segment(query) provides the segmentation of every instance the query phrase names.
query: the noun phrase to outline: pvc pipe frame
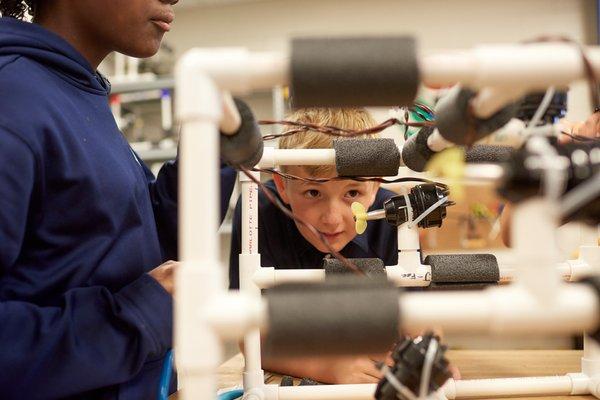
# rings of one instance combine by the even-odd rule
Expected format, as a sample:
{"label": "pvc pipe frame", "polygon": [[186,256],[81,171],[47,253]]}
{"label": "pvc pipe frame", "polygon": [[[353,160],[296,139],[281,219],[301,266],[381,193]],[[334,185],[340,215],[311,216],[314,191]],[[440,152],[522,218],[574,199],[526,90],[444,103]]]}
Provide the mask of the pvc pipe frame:
{"label": "pvc pipe frame", "polygon": [[[538,396],[561,395],[583,395],[591,393],[587,388],[591,379],[583,374],[569,374],[562,376],[533,377],[517,378],[490,379],[470,380],[449,380],[438,392],[450,400],[459,399],[484,398],[510,396]],[[349,384],[347,385],[306,386],[272,388],[267,393],[264,400],[338,400],[342,399],[359,400],[372,400],[376,388],[376,384]]]}
{"label": "pvc pipe frame", "polygon": [[[236,317],[241,311],[215,316],[214,308],[219,304],[225,308],[235,302],[214,302],[220,298],[228,300],[238,297],[226,294],[219,253],[218,218],[218,183],[216,169],[218,161],[218,128],[223,118],[221,90],[245,95],[254,90],[286,85],[288,81],[289,62],[286,55],[275,53],[250,53],[244,49],[192,49],[179,60],[176,69],[177,116],[182,125],[180,157],[179,230],[180,256],[182,264],[175,277],[175,348],[182,389],[181,396],[183,400],[215,398],[216,389],[216,370],[222,358],[221,337],[226,337],[223,327],[237,327],[240,332],[249,332],[261,326],[268,326],[264,307],[260,307],[258,298],[244,303],[249,316],[242,321],[227,321],[228,317]],[[402,318],[407,327],[428,326],[433,321],[447,331],[486,330],[505,332],[523,331],[534,332],[573,332],[595,328],[598,324],[598,307],[595,293],[589,287],[576,284],[562,288],[548,305],[534,300],[528,290],[521,292],[506,292],[520,288],[498,288],[476,297],[469,293],[449,293],[405,294],[401,300]],[[573,45],[532,44],[525,46],[485,46],[473,50],[442,53],[421,57],[419,64],[423,83],[431,85],[446,85],[461,82],[470,88],[499,87],[513,88],[526,82],[527,90],[544,89],[549,85],[564,86],[584,76],[582,61]],[[587,53],[596,72],[600,75],[600,48],[590,48]],[[320,388],[331,395],[312,398],[340,398],[339,391],[344,387]],[[282,395],[308,390],[307,388],[280,388]],[[353,388],[341,397],[353,400],[352,392],[359,389]],[[262,399],[251,390],[245,398]],[[463,311],[474,307],[474,313],[462,315]],[[592,377],[598,387],[598,378]]]}

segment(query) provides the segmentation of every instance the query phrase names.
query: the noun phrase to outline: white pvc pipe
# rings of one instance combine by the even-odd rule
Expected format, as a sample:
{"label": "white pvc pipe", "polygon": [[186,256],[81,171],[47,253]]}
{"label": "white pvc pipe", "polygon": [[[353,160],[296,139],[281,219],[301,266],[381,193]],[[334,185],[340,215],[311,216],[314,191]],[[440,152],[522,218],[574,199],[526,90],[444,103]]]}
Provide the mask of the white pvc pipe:
{"label": "white pvc pipe", "polygon": [[598,299],[595,292],[587,284],[562,284],[559,289],[553,293],[555,300],[549,303],[542,303],[520,285],[514,285],[490,288],[477,292],[449,292],[419,293],[413,292],[405,293],[400,297],[401,317],[404,326],[413,330],[423,330],[435,325],[448,333],[457,332],[507,334],[566,334],[592,330],[597,328],[599,321]]}
{"label": "white pvc pipe", "polygon": [[[423,83],[427,85],[440,86],[447,86],[460,82],[464,86],[477,89],[489,86],[493,87],[502,86],[522,87],[528,91],[535,90],[544,90],[549,86],[566,86],[571,82],[584,78],[584,73],[581,57],[575,46],[570,44],[542,43],[540,44],[486,45],[467,50],[449,51],[429,54],[420,58],[419,63]],[[596,74],[600,74],[600,48],[591,46],[586,48],[588,57],[591,61]]]}
{"label": "white pvc pipe", "polygon": [[439,152],[445,149],[450,147],[455,146],[455,144],[443,138],[439,132],[440,131],[436,128],[433,132],[427,139],[427,147],[434,152]]}
{"label": "white pvc pipe", "polygon": [[[489,288],[483,291],[473,292],[411,292],[399,295],[401,330],[424,330],[435,326],[449,333],[531,334],[569,334],[595,330],[600,322],[598,299],[594,290],[585,284],[572,283],[566,284],[555,294],[557,300],[551,304],[540,303],[528,291],[517,285]],[[248,315],[240,325],[248,326],[248,324],[268,330],[269,323],[267,310],[268,306],[265,299],[257,299],[245,307]],[[220,326],[231,326],[231,321],[225,316],[219,320]],[[221,314],[227,314],[226,309],[221,307]],[[240,302],[231,304],[236,307],[240,307]]]}
{"label": "white pvc pipe", "polygon": [[223,116],[220,122],[219,128],[221,133],[227,135],[232,135],[238,131],[240,127],[241,123],[241,117],[238,111],[232,96],[229,92],[223,92],[222,96]]}
{"label": "white pvc pipe", "polygon": [[181,265],[175,275],[175,312],[174,345],[182,390],[181,395],[182,400],[214,397],[217,387],[216,372],[222,358],[222,345],[221,340],[208,321],[208,305],[224,291],[224,280],[219,251],[221,242],[217,233],[219,221],[219,182],[216,168],[219,161],[219,139],[217,125],[221,117],[221,110],[218,90],[210,79],[194,69],[193,59],[183,56],[176,68],[176,87],[178,119],[182,122],[179,157],[179,224],[179,254]]}
{"label": "white pvc pipe", "polygon": [[515,279],[523,285],[542,302],[547,303],[553,302],[561,281],[559,276],[556,272],[556,266],[559,260],[556,242],[556,231],[558,224],[556,204],[549,199],[537,197],[518,203],[513,211],[511,218],[511,241],[514,245],[516,257],[518,261],[515,265]]}
{"label": "white pvc pipe", "polygon": [[283,387],[279,387],[277,400],[366,400],[373,399],[376,387],[376,384],[347,384],[345,385],[328,385],[306,386]]}
{"label": "white pvc pipe", "polygon": [[325,269],[302,269],[280,270],[270,267],[262,267],[253,274],[253,279],[256,285],[262,289],[267,289],[277,284],[288,283],[319,282],[325,279]]}
{"label": "white pvc pipe", "polygon": [[198,48],[187,51],[186,56],[193,64],[193,68],[211,77],[219,89],[229,91],[235,94],[248,94],[256,90],[270,89],[276,86],[284,86],[288,84],[289,78],[289,59],[288,54],[272,52],[251,52],[246,48]]}
{"label": "white pvc pipe", "polygon": [[581,361],[582,363],[582,372],[588,376],[592,376],[600,374],[600,345],[593,339],[587,335],[584,335],[584,354]]}
{"label": "white pvc pipe", "polygon": [[272,147],[264,147],[263,155],[257,167],[264,168],[272,168],[283,165],[335,165],[335,149],[276,149]]}
{"label": "white pvc pipe", "polygon": [[408,222],[399,226],[397,230],[398,250],[399,252],[408,251],[418,251],[420,248],[419,236],[418,227],[414,226],[410,227]]}
{"label": "white pvc pipe", "polygon": [[[261,268],[258,244],[258,209],[259,205],[257,184],[244,174],[240,174],[242,202],[242,233],[241,252],[239,256],[240,274],[240,288],[243,293],[253,299],[260,300],[261,294],[260,288],[255,284],[252,278],[255,272]],[[245,360],[244,371],[244,387],[245,391],[264,386],[264,375],[261,364],[261,342],[260,331],[257,327],[246,333],[244,337],[244,356]],[[260,172],[250,172],[255,179],[260,179]]]}
{"label": "white pvc pipe", "polygon": [[164,89],[164,90],[161,94],[161,125],[163,130],[167,131],[171,130],[172,126],[172,98],[171,93],[168,89]]}
{"label": "white pvc pipe", "polygon": [[570,395],[573,387],[572,381],[569,376],[549,376],[545,377],[528,377],[493,379],[457,380],[449,380],[444,386],[444,393],[448,399],[458,399],[481,398],[516,396],[531,396]]}
{"label": "white pvc pipe", "polygon": [[[325,269],[303,269],[277,270],[273,268],[263,268],[256,271],[253,276],[253,280],[256,285],[262,289],[267,289],[277,284],[290,283],[321,282],[325,280],[326,274]],[[387,266],[385,268],[389,281],[393,282],[399,287],[421,287],[430,285],[430,270],[429,266],[422,266],[414,271],[409,271],[400,266]]]}

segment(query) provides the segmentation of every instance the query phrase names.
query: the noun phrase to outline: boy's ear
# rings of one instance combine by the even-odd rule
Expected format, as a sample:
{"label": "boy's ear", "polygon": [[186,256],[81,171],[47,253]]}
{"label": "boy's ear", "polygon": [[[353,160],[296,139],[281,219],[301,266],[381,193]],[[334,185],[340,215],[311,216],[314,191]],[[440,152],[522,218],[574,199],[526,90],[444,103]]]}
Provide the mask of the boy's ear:
{"label": "boy's ear", "polygon": [[284,202],[284,203],[289,204],[289,198],[286,191],[286,183],[284,179],[280,176],[274,173],[273,178],[274,182],[279,195]]}

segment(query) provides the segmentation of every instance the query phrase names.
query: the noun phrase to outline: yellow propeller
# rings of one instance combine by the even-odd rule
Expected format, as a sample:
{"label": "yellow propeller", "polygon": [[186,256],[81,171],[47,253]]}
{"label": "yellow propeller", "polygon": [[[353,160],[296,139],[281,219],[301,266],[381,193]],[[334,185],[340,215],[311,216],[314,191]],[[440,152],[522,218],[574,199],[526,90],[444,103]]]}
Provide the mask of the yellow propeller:
{"label": "yellow propeller", "polygon": [[358,235],[364,233],[367,227],[367,212],[363,204],[357,202],[353,202],[351,206],[352,213],[355,220],[355,229]]}
{"label": "yellow propeller", "polygon": [[465,161],[465,153],[463,148],[459,147],[451,147],[435,155],[427,164],[426,169],[431,175],[441,177],[447,179],[450,192],[455,199],[461,200],[464,198],[465,194],[464,188],[461,181],[464,177]]}

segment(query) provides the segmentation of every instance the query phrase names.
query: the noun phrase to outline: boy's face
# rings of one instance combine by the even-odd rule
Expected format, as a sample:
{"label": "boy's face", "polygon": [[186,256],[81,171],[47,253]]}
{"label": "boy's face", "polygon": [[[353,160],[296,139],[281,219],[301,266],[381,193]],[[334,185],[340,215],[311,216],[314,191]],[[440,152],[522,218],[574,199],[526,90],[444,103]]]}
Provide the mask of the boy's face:
{"label": "boy's face", "polygon": [[[331,181],[324,183],[312,183],[295,180],[288,180],[275,175],[274,179],[279,193],[284,202],[289,205],[294,214],[315,227],[324,236],[335,251],[340,251],[356,236],[355,225],[350,205],[354,202],[360,202],[367,208],[373,204],[378,188],[378,183],[372,182],[358,182],[350,180]],[[330,252],[319,238],[310,231],[303,224],[296,223],[298,229],[304,238],[320,251],[325,253]],[[294,166],[287,169],[290,174],[306,178],[313,178],[301,167]]]}

